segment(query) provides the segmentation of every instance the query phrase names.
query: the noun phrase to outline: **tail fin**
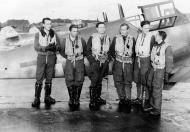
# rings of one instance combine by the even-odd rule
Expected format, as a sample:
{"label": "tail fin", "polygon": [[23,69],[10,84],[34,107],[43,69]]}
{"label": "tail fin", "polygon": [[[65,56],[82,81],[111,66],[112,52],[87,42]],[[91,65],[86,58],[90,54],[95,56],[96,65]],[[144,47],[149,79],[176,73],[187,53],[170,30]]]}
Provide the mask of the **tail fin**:
{"label": "tail fin", "polygon": [[125,17],[124,14],[123,9],[121,4],[118,4],[118,6],[120,17],[121,19]]}
{"label": "tail fin", "polygon": [[103,12],[103,14],[104,22],[108,22],[108,18],[106,12]]}
{"label": "tail fin", "polygon": [[105,14],[106,20],[108,23],[108,19],[106,11]]}
{"label": "tail fin", "polygon": [[97,18],[97,22],[99,22],[98,16]]}

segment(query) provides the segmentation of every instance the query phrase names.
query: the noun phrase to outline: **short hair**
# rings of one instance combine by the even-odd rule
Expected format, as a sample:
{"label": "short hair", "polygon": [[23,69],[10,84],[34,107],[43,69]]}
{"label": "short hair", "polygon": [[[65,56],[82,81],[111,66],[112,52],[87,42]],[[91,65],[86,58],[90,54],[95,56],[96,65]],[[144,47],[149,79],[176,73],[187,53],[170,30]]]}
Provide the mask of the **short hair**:
{"label": "short hair", "polygon": [[47,20],[51,21],[51,19],[47,17],[45,18],[43,18],[42,21],[43,25],[45,22],[45,20]]}
{"label": "short hair", "polygon": [[130,28],[128,24],[126,23],[124,23],[120,25],[120,28],[124,26],[126,26],[128,30]]}
{"label": "short hair", "polygon": [[144,25],[150,25],[150,22],[148,21],[142,21],[140,25],[141,25],[142,28]]}
{"label": "short hair", "polygon": [[167,35],[165,31],[158,31],[159,36],[161,36],[163,41],[166,39]]}
{"label": "short hair", "polygon": [[98,26],[102,24],[105,25],[105,23],[103,22],[99,22],[96,24],[96,28],[100,27]]}
{"label": "short hair", "polygon": [[78,28],[78,26],[74,24],[71,24],[69,28],[69,31],[72,31],[73,28]]}

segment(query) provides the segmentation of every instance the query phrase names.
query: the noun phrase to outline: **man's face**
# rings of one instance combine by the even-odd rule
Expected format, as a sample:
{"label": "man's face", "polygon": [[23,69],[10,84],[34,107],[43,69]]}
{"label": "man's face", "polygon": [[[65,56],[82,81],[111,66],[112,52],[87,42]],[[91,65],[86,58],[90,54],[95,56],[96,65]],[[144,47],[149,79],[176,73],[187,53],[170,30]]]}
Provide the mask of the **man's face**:
{"label": "man's face", "polygon": [[150,25],[148,24],[144,25],[143,24],[142,31],[144,33],[148,33],[150,29]]}
{"label": "man's face", "polygon": [[105,25],[103,24],[98,24],[100,25],[96,28],[98,32],[98,33],[103,34],[104,34],[106,29],[105,30]]}
{"label": "man's face", "polygon": [[159,45],[162,40],[162,37],[158,34],[160,33],[157,33],[155,38],[156,42],[158,42]]}
{"label": "man's face", "polygon": [[51,20],[45,20],[43,26],[45,29],[49,31],[51,28]]}
{"label": "man's face", "polygon": [[72,28],[70,32],[71,36],[75,38],[78,34],[78,28]]}
{"label": "man's face", "polygon": [[121,25],[120,30],[121,35],[126,36],[128,33],[128,27],[126,26],[122,26]]}

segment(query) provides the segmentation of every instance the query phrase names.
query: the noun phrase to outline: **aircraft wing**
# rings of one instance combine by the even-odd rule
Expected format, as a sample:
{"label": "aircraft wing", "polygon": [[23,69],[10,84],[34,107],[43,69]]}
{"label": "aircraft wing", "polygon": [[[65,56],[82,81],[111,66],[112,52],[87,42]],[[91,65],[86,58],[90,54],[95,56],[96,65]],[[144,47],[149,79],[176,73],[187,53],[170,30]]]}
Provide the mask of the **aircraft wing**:
{"label": "aircraft wing", "polygon": [[183,48],[178,50],[176,54],[174,54],[174,67],[173,71],[174,75],[171,77],[170,82],[190,82],[190,73],[189,75],[190,71],[190,46],[186,46]]}
{"label": "aircraft wing", "polygon": [[180,66],[178,70],[174,75],[174,77],[173,75],[169,81],[172,82],[190,82],[190,73],[189,75],[190,71],[190,66],[186,67],[181,66],[181,68]]}

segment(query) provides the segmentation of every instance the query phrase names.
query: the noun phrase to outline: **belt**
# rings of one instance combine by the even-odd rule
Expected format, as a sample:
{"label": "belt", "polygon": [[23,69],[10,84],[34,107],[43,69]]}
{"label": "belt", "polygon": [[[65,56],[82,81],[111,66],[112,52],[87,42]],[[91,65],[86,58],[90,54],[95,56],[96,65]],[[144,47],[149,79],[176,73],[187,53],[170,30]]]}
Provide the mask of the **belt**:
{"label": "belt", "polygon": [[121,56],[116,54],[116,60],[123,63],[131,63],[132,65],[133,59],[132,61],[132,57],[126,56]]}
{"label": "belt", "polygon": [[76,55],[68,55],[67,58],[69,60],[74,61],[83,59],[83,54],[78,54]]}
{"label": "belt", "polygon": [[100,64],[105,63],[108,59],[108,55],[106,54],[107,55],[103,54],[99,54],[95,55],[97,54],[92,54],[92,55],[96,60],[100,61]]}
{"label": "belt", "polygon": [[144,58],[151,56],[149,55],[137,55],[137,57]]}
{"label": "belt", "polygon": [[40,55],[55,55],[55,53],[53,52],[36,52]]}
{"label": "belt", "polygon": [[75,67],[75,62],[78,60],[82,60],[83,58],[83,54],[78,54],[74,55],[68,55],[67,58],[69,60],[73,63],[74,69]]}
{"label": "belt", "polygon": [[82,54],[78,56],[74,55],[71,55],[67,56],[67,59],[72,61],[77,60],[82,60],[83,59],[83,55]]}
{"label": "belt", "polygon": [[152,61],[152,65],[154,69],[164,69],[165,67],[165,65],[160,65],[156,64],[153,62]]}
{"label": "belt", "polygon": [[143,58],[149,57],[151,55],[149,54],[145,54],[141,53],[141,55],[138,51],[136,55],[137,56]]}

